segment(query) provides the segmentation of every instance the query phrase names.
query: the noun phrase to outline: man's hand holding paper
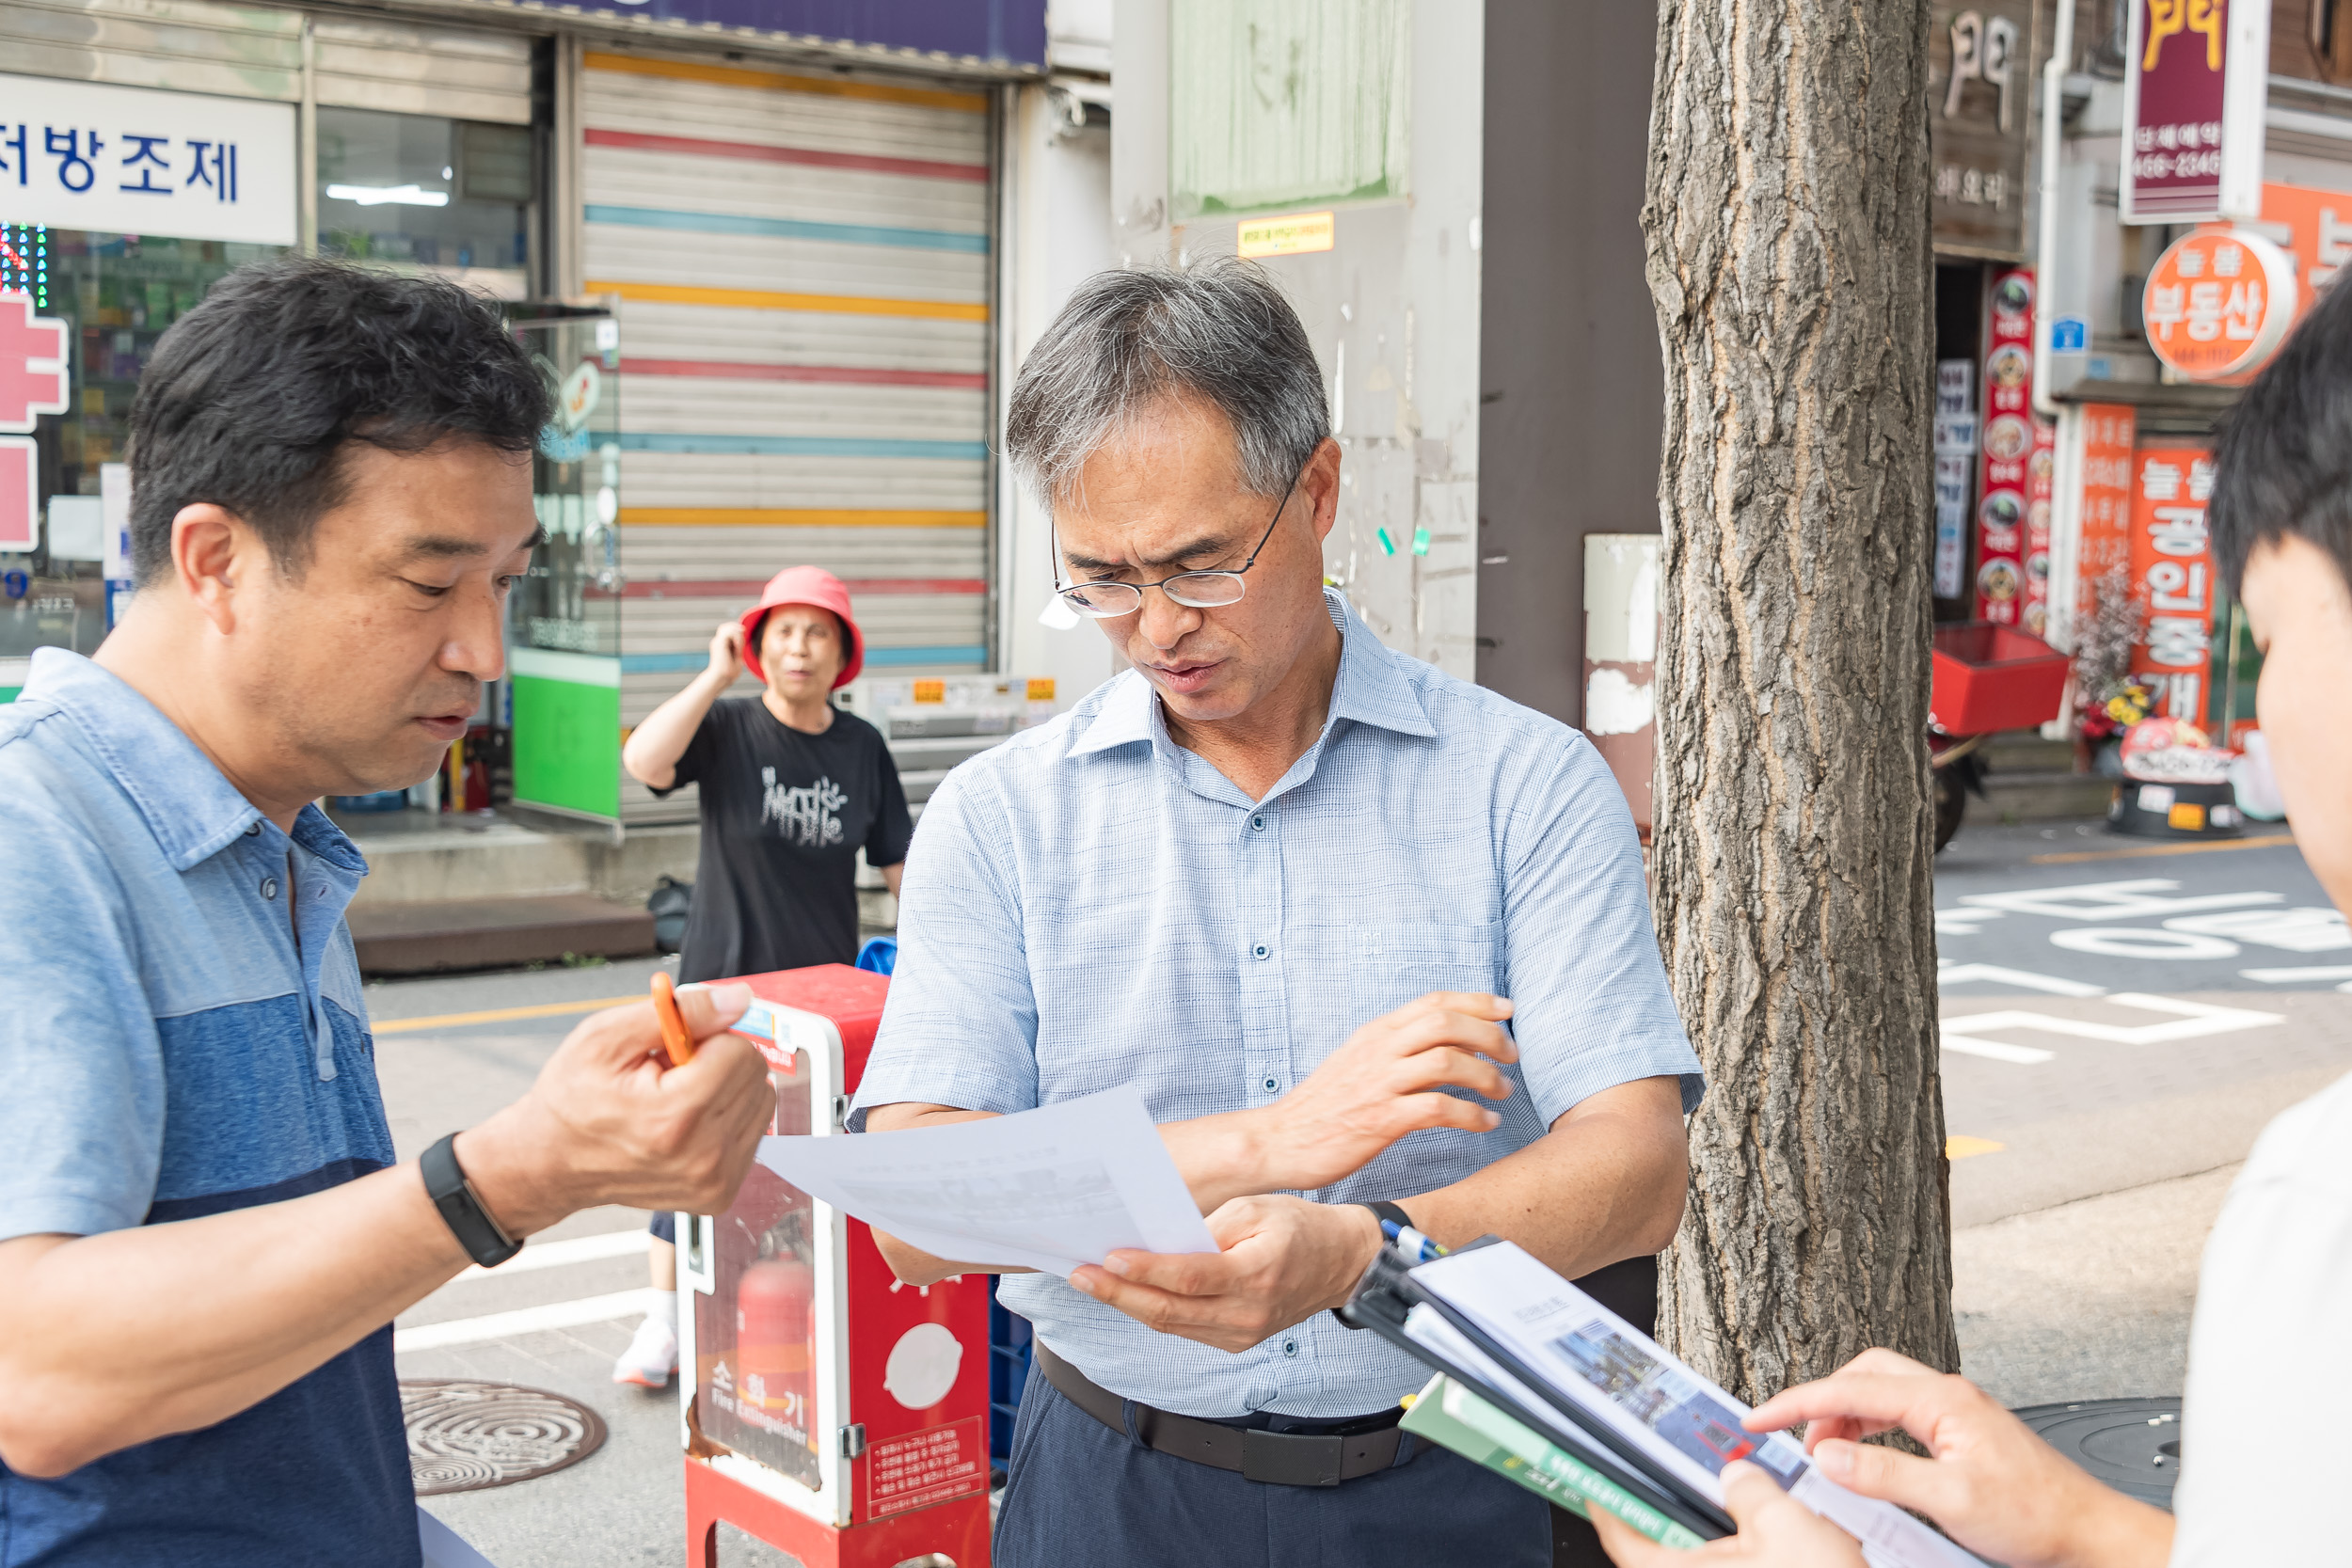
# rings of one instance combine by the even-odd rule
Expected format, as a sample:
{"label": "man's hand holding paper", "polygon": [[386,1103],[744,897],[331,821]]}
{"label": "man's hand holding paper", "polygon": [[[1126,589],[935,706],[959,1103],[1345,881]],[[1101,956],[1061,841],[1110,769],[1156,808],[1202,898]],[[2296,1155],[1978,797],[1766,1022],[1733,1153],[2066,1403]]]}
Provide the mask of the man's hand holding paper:
{"label": "man's hand holding paper", "polygon": [[1216,1251],[1214,1242],[1149,1118],[1140,1092],[1127,1085],[1009,1117],[963,1119],[908,1135],[841,1138],[778,1136],[762,1139],[758,1161],[801,1190],[935,1258],[964,1257],[1061,1275],[1126,1247],[1177,1253]]}
{"label": "man's hand holding paper", "polygon": [[[1510,1002],[1487,993],[1428,994],[1360,1027],[1293,1090],[1269,1105],[1158,1126],[1158,1136],[1224,1256],[1211,1259],[1191,1248],[1120,1249],[1076,1259],[1088,1268],[1053,1267],[1078,1289],[1155,1329],[1230,1351],[1243,1349],[1342,1300],[1381,1239],[1369,1211],[1274,1196],[1326,1187],[1353,1174],[1407,1133],[1433,1127],[1482,1132],[1497,1124],[1494,1110],[1442,1089],[1462,1089],[1500,1101],[1513,1087],[1498,1064],[1517,1060],[1517,1046],[1500,1022],[1511,1015]],[[876,1220],[851,1204],[849,1211],[869,1221],[899,1276],[919,1284],[974,1266],[952,1259],[1046,1266],[1002,1251],[975,1251],[978,1240]],[[901,1103],[876,1110],[868,1131],[882,1132],[968,1123],[972,1114]]]}

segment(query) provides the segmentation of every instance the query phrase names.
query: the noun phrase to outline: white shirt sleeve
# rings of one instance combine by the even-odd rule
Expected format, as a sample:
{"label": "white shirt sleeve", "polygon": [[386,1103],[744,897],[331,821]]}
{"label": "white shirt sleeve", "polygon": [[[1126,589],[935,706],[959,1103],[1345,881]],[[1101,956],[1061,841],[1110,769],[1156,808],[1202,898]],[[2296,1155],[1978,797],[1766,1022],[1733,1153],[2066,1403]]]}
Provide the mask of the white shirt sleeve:
{"label": "white shirt sleeve", "polygon": [[2340,1413],[2352,1409],[2352,1075],[2272,1120],[2230,1193],[2204,1253],[2191,1337],[2171,1568],[2220,1568],[2249,1564],[2352,1564],[2352,1540],[2340,1520],[2347,1461],[2334,1432]]}

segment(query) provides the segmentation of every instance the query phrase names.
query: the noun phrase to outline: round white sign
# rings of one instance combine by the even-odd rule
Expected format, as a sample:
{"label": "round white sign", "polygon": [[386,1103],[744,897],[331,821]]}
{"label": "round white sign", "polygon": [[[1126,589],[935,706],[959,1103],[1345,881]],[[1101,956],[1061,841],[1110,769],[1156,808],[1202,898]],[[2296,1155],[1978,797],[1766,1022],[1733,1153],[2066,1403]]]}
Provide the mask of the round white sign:
{"label": "round white sign", "polygon": [[909,1329],[895,1344],[886,1362],[884,1387],[900,1404],[912,1410],[929,1409],[945,1399],[956,1381],[964,1348],[951,1331],[941,1323],[925,1323]]}

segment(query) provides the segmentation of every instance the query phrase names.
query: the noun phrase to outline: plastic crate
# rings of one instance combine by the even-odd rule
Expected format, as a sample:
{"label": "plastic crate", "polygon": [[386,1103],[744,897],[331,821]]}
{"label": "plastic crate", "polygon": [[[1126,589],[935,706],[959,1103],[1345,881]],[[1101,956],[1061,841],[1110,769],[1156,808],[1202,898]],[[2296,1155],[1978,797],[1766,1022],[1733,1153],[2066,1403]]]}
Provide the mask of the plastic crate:
{"label": "plastic crate", "polygon": [[2037,726],[2058,718],[2072,659],[2029,634],[1986,621],[1942,626],[1933,632],[1931,722],[1948,734],[1966,736]]}

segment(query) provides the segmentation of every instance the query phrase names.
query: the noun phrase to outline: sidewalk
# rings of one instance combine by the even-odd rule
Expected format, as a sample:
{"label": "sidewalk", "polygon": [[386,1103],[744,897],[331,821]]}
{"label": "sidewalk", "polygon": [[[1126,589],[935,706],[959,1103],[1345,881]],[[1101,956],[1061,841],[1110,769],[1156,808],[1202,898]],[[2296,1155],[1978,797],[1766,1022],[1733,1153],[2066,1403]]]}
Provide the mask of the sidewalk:
{"label": "sidewalk", "polygon": [[2239,1164],[2231,1164],[2200,1174],[2094,1196],[1960,1229],[1954,1234],[1954,1307],[1965,1373],[2007,1407],[2124,1397],[2176,1395],[2183,1390],[2189,1326],[2203,1243]]}

